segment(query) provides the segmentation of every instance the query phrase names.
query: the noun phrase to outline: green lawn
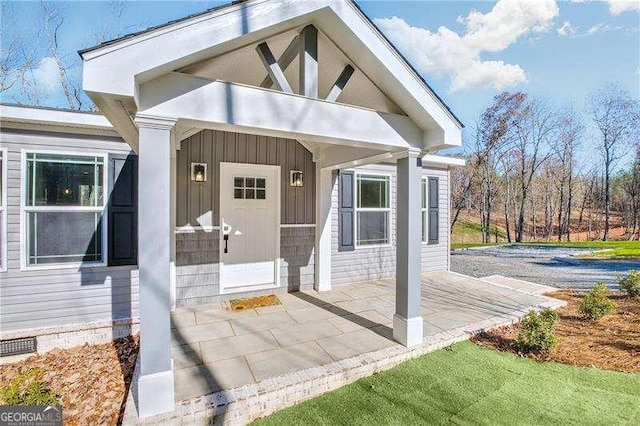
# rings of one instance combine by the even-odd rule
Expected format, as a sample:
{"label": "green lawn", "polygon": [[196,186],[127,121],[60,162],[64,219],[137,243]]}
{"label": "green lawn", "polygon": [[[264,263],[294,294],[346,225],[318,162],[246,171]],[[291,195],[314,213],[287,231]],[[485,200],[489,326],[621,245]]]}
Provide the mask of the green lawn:
{"label": "green lawn", "polygon": [[[453,228],[452,240],[458,245],[463,248],[467,246],[482,246],[482,228],[480,224],[474,222],[463,220],[459,220]],[[500,241],[502,241],[506,238],[506,233],[502,230],[493,225],[491,225],[490,240],[495,241],[496,230]]]}
{"label": "green lawn", "polygon": [[451,243],[451,249],[455,250],[456,249],[463,249],[479,247],[486,247],[500,245],[504,244],[502,243]]}
{"label": "green lawn", "polygon": [[336,425],[409,424],[502,424],[506,425],[569,424],[640,424],[640,374],[628,374],[549,363],[540,363],[481,347],[469,342],[464,342],[402,364],[388,371],[366,378],[314,399],[284,410],[257,422],[258,424],[289,425],[314,424]]}
{"label": "green lawn", "polygon": [[608,250],[599,253],[595,253],[589,257],[626,259],[631,258],[640,258],[640,241],[590,241],[588,242],[569,242],[529,243],[535,245],[550,245],[566,247],[587,248],[591,248],[594,250]]}
{"label": "green lawn", "polygon": [[[595,251],[602,250],[604,251],[589,254],[589,258],[614,259],[640,259],[640,241],[609,241],[565,242],[556,242],[536,242],[514,243],[506,243],[509,244],[518,244],[540,246],[549,246],[579,248],[590,248]],[[498,244],[492,243],[487,244],[477,243],[451,243],[451,249],[455,249],[480,247],[500,245],[505,243]]]}

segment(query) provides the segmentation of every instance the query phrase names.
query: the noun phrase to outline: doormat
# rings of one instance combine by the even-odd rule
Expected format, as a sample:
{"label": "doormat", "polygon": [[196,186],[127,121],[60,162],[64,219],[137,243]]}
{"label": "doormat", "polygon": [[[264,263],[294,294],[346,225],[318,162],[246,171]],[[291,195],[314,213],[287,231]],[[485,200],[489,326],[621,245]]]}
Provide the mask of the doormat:
{"label": "doormat", "polygon": [[267,295],[265,296],[253,297],[249,298],[237,299],[233,299],[229,301],[232,311],[238,311],[251,309],[261,307],[272,306],[277,305],[281,305],[282,303],[276,295]]}

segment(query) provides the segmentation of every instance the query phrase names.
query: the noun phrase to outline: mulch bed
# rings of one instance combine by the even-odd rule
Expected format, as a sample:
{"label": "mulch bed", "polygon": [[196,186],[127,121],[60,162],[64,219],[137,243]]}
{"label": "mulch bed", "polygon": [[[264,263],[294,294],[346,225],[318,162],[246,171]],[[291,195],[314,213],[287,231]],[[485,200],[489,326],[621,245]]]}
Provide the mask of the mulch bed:
{"label": "mulch bed", "polygon": [[45,372],[43,378],[51,388],[60,395],[65,425],[106,424],[110,425],[119,424],[124,410],[124,405],[131,381],[138,351],[138,336],[118,339],[109,344],[89,345],[63,350],[56,350],[40,355],[34,355],[23,361],[11,364],[0,365],[0,387],[4,387],[14,378],[21,373],[34,368],[42,368]]}
{"label": "mulch bed", "polygon": [[591,366],[608,370],[640,373],[640,299],[633,299],[620,293],[613,293],[609,296],[617,305],[614,313],[597,321],[588,320],[578,312],[583,292],[565,290],[546,294],[548,296],[567,301],[568,305],[558,310],[559,319],[556,325],[556,334],[559,343],[548,355],[522,354],[514,347],[519,329],[519,324],[500,328],[479,334],[471,339],[478,344],[500,350],[509,352],[543,361],[551,361],[580,366]]}

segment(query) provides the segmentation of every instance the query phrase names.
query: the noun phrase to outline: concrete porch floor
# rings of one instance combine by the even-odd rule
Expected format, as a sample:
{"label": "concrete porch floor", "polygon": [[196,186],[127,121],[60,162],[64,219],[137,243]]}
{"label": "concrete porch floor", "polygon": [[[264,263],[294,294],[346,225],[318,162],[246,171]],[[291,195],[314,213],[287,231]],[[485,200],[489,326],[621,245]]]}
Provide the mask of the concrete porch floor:
{"label": "concrete porch floor", "polygon": [[[550,288],[520,281],[517,287],[495,277],[488,277],[486,281],[450,272],[438,272],[422,275],[421,303],[424,326],[425,344],[412,349],[405,348],[392,340],[392,320],[395,308],[395,287],[393,279],[335,287],[329,292],[310,291],[277,295],[283,304],[233,313],[224,303],[179,308],[172,315],[172,355],[174,359],[176,410],[173,414],[145,420],[152,423],[192,421],[201,422],[213,414],[224,414],[222,421],[228,423],[242,423],[273,411],[269,406],[279,409],[354,380],[364,375],[388,368],[407,359],[467,338],[473,333],[490,327],[514,322],[531,309],[562,306],[564,302],[537,294]],[[323,382],[319,390],[309,390],[307,385],[314,377]],[[244,408],[237,409],[239,417],[229,417],[229,405],[235,404]],[[249,399],[261,395],[270,401],[281,400],[270,405]],[[280,389],[299,386],[284,397]],[[270,392],[280,392],[275,396],[264,396]]]}

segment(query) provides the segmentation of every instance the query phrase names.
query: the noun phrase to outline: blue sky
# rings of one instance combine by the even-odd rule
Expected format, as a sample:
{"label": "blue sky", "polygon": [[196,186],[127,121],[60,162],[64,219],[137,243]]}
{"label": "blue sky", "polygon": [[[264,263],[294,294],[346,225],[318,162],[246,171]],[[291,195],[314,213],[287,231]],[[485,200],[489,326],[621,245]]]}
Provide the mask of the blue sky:
{"label": "blue sky", "polygon": [[[445,1],[361,1],[360,6],[398,47],[468,127],[472,128],[476,119],[495,94],[503,90],[518,90],[546,98],[560,106],[571,104],[579,110],[584,110],[584,102],[589,93],[606,82],[616,82],[636,99],[640,98],[640,3],[580,1],[493,2]],[[60,50],[73,78],[80,81],[81,63],[75,51],[95,44],[99,33],[118,35],[172,20],[224,3],[215,1],[154,2],[150,1],[127,2],[121,19],[114,19],[114,2],[57,2],[65,20],[60,32]],[[32,22],[32,26],[9,26],[3,33],[3,45],[14,34],[22,34],[24,44],[35,43],[38,39],[35,29],[41,13],[39,2],[4,2],[3,13],[6,19],[5,7],[11,7],[14,22]],[[44,88],[40,103],[51,106],[66,106],[66,101],[56,84],[54,66],[41,42],[37,52],[40,67],[38,79]],[[3,102],[25,101],[15,88],[1,96]]]}

